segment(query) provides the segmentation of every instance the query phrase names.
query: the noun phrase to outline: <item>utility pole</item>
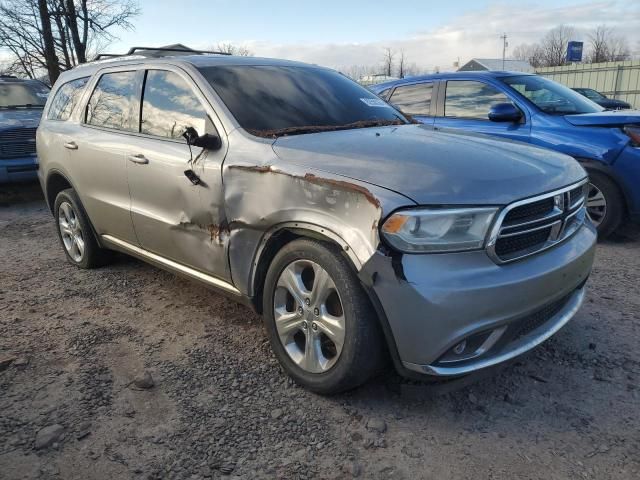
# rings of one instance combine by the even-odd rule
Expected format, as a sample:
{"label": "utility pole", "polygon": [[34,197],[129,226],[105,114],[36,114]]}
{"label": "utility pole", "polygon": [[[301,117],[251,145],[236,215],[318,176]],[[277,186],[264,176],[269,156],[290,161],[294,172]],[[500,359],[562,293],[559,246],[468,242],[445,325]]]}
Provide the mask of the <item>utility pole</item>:
{"label": "utility pole", "polygon": [[502,33],[504,34],[499,37],[503,40],[503,44],[502,63],[502,69],[504,72],[505,68],[505,65],[506,49],[508,46],[507,37],[507,33]]}

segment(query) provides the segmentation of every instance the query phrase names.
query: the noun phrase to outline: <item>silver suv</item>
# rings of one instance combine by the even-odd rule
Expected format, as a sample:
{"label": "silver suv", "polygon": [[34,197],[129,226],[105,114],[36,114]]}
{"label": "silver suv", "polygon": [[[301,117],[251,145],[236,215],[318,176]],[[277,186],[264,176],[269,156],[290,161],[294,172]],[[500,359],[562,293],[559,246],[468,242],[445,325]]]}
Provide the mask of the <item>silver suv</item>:
{"label": "silver suv", "polygon": [[337,72],[316,66],[277,60],[198,54],[178,56],[132,56],[90,63],[62,74],[49,97],[37,135],[40,181],[50,207],[68,260],[83,269],[103,265],[115,249],[203,283],[261,311],[273,350],[290,377],[313,391],[331,393],[358,386],[382,367],[389,356],[403,375],[456,377],[509,360],[549,338],[574,316],[584,297],[584,286],[592,266],[597,233],[585,217],[585,172],[572,158],[539,148],[463,134],[436,132],[415,124],[367,90]]}

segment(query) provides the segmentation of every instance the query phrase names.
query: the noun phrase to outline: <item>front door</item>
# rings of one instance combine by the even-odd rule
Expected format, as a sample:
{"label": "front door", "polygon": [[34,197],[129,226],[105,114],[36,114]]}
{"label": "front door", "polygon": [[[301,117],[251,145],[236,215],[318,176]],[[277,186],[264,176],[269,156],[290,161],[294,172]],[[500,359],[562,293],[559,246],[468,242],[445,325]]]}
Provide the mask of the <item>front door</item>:
{"label": "front door", "polygon": [[[221,132],[211,120],[215,115],[191,79],[178,69],[151,69],[146,71],[140,109],[139,134],[133,137],[127,152],[127,173],[131,195],[131,215],[138,240],[143,249],[225,280],[230,278],[227,259],[228,238],[224,214],[221,169],[226,150],[226,141],[222,138],[222,148],[214,151],[189,146],[182,135],[187,127],[192,127],[200,134]],[[188,169],[193,172],[201,182],[196,185],[184,174]]]}
{"label": "front door", "polygon": [[441,83],[440,88],[446,88],[444,100],[444,111],[439,113],[435,121],[436,128],[457,129],[502,137],[525,142],[530,142],[530,125],[524,116],[521,122],[496,122],[489,120],[488,114],[492,105],[499,103],[513,103],[509,97],[492,85],[480,81],[468,80],[451,80]]}

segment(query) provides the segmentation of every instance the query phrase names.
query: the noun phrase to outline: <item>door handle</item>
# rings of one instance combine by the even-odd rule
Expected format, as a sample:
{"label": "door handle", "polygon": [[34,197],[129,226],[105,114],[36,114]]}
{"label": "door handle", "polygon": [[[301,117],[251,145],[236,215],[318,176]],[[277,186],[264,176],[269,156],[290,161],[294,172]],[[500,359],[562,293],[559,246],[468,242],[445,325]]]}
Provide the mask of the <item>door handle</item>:
{"label": "door handle", "polygon": [[133,163],[140,164],[147,164],[150,162],[149,161],[145,156],[141,154],[136,154],[138,155],[130,155],[128,156],[128,160]]}
{"label": "door handle", "polygon": [[64,147],[71,150],[76,150],[78,149],[78,145],[73,141],[69,141],[69,142],[64,143]]}

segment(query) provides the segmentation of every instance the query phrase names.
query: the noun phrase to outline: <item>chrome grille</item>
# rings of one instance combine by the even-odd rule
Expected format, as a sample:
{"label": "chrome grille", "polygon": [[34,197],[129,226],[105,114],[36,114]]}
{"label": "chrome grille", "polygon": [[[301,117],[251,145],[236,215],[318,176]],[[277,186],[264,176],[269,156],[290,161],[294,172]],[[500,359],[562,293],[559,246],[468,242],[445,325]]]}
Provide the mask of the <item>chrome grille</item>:
{"label": "chrome grille", "polygon": [[517,260],[539,252],[565,240],[570,236],[584,223],[586,216],[585,202],[586,198],[586,180],[578,184],[530,199],[517,202],[506,207],[501,214],[492,232],[487,248],[488,255],[498,263],[505,263]]}
{"label": "chrome grille", "polygon": [[7,130],[3,131],[0,131],[0,143],[10,142],[29,141],[35,139],[36,135],[36,128],[16,128]]}
{"label": "chrome grille", "polygon": [[0,158],[6,159],[15,158],[36,154],[36,145],[35,140],[36,132],[36,128],[17,128],[3,131],[0,131]]}

